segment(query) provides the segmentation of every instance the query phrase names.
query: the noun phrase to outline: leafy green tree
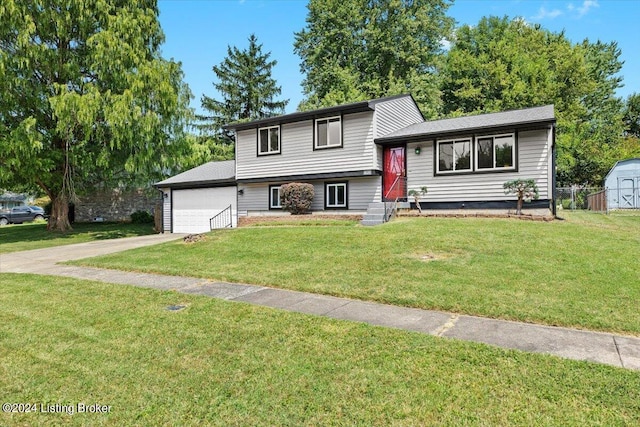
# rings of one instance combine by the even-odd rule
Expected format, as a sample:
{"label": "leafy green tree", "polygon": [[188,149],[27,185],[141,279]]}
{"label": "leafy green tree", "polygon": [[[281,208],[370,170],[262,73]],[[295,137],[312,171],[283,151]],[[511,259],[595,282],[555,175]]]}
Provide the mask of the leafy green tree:
{"label": "leafy green tree", "polygon": [[230,160],[234,158],[235,154],[234,149],[234,145],[227,142],[221,142],[216,138],[204,135],[200,135],[188,134],[187,139],[190,145],[190,151],[188,155],[183,157],[181,161],[182,169],[190,169],[201,165],[207,162],[214,161]]}
{"label": "leafy green tree", "polygon": [[430,116],[437,114],[439,99],[437,79],[442,53],[442,41],[450,36],[453,20],[445,15],[449,2],[445,0],[311,0],[308,5],[307,26],[295,35],[294,50],[301,58],[301,70],[305,76],[303,87],[306,98],[298,108],[305,109],[334,105],[336,101],[350,102],[409,92],[413,93],[420,107],[425,109],[424,113]]}
{"label": "leafy green tree", "polygon": [[456,113],[492,112],[555,103],[557,109],[573,117],[583,115],[584,108],[580,103],[580,98],[592,88],[585,76],[588,72],[583,53],[574,48],[569,40],[561,33],[556,35],[538,26],[532,26],[521,19],[511,20],[507,17],[485,17],[475,26],[464,25],[457,30],[452,46],[447,56],[443,74],[442,92],[444,114],[449,115]]}
{"label": "leafy green tree", "polygon": [[640,138],[640,94],[636,93],[633,93],[626,99],[623,114],[623,119],[625,130],[625,134],[629,136],[635,136],[636,138]]}
{"label": "leafy green tree", "polygon": [[599,183],[610,167],[622,136],[622,102],[614,95],[623,80],[617,75],[621,68],[620,51],[616,43],[591,42],[587,40],[574,45],[561,33],[553,33],[537,25],[531,25],[520,19],[485,17],[475,26],[462,26],[457,30],[454,43],[447,57],[442,80],[443,112],[448,115],[501,111],[547,104],[555,104],[558,123],[558,180],[561,184],[584,183]]}
{"label": "leafy green tree", "polygon": [[37,1],[3,0],[0,9],[0,141],[0,185],[10,187],[19,183],[42,189],[53,201],[49,228],[62,231],[68,229],[68,202],[73,201],[78,191],[88,191],[94,184],[114,185],[149,181],[171,170],[188,147],[182,135],[184,120],[189,114],[188,104],[190,95],[179,64],[161,58],[159,48],[164,38],[158,20],[158,8],[155,0],[67,0],[41,0]]}
{"label": "leafy green tree", "polygon": [[212,67],[217,80],[213,85],[223,99],[219,100],[203,95],[201,99],[202,108],[209,114],[200,116],[202,122],[200,128],[206,138],[212,138],[218,143],[231,143],[233,134],[222,129],[223,125],[233,122],[249,121],[284,113],[288,100],[279,100],[275,99],[281,94],[281,88],[272,77],[272,68],[277,64],[277,60],[269,60],[270,53],[262,53],[262,44],[259,44],[256,36],[252,34],[249,38],[249,48],[241,51],[236,47],[227,47],[227,57],[218,65]]}

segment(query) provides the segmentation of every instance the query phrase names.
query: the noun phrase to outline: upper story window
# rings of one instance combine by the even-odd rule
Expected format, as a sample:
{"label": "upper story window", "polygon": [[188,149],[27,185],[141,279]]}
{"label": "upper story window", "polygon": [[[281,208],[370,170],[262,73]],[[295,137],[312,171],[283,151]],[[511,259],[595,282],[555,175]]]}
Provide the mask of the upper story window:
{"label": "upper story window", "polygon": [[315,120],[315,129],[314,148],[317,149],[329,148],[342,146],[342,137],[341,118],[339,117],[334,117],[319,119]]}
{"label": "upper story window", "polygon": [[280,126],[270,126],[272,127],[258,128],[258,155],[276,154],[280,153]]}
{"label": "upper story window", "polygon": [[472,170],[471,153],[471,139],[456,139],[458,140],[437,141],[437,172],[441,173],[452,172],[466,172]]}
{"label": "upper story window", "polygon": [[478,137],[476,144],[476,166],[478,170],[482,170],[499,169],[504,170],[515,169],[515,141],[514,134],[505,134],[507,135],[486,136]]}

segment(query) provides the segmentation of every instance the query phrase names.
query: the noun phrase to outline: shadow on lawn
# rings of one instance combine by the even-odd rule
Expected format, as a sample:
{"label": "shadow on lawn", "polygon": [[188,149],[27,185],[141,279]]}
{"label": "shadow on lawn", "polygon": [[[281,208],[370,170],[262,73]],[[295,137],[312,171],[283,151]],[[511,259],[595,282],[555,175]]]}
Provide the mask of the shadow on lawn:
{"label": "shadow on lawn", "polygon": [[73,224],[73,229],[64,233],[53,231],[48,231],[46,222],[39,222],[35,223],[30,223],[4,226],[0,228],[0,242],[6,244],[20,242],[30,242],[45,241],[57,239],[79,239],[81,235],[85,234],[90,238],[81,240],[105,240],[118,238],[154,234],[153,225],[149,224],[113,223],[77,223]]}

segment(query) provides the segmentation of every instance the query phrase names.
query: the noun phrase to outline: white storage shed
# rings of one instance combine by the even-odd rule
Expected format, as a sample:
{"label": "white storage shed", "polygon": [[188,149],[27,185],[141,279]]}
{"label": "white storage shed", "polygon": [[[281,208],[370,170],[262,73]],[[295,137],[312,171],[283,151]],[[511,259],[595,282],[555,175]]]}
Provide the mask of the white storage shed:
{"label": "white storage shed", "polygon": [[609,172],[605,178],[604,185],[607,191],[607,205],[608,209],[640,209],[640,158],[633,158],[617,162]]}

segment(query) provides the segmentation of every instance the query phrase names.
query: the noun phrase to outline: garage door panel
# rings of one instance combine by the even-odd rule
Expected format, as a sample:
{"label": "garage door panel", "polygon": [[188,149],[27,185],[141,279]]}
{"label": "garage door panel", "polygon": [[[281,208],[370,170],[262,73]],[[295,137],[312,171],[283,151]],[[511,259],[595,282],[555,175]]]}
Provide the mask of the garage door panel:
{"label": "garage door panel", "polygon": [[231,205],[232,211],[233,226],[236,227],[236,196],[237,192],[236,187],[223,187],[219,188],[210,188],[200,189],[178,190],[173,190],[173,233],[197,233],[208,232],[210,228],[209,220],[214,216]]}

